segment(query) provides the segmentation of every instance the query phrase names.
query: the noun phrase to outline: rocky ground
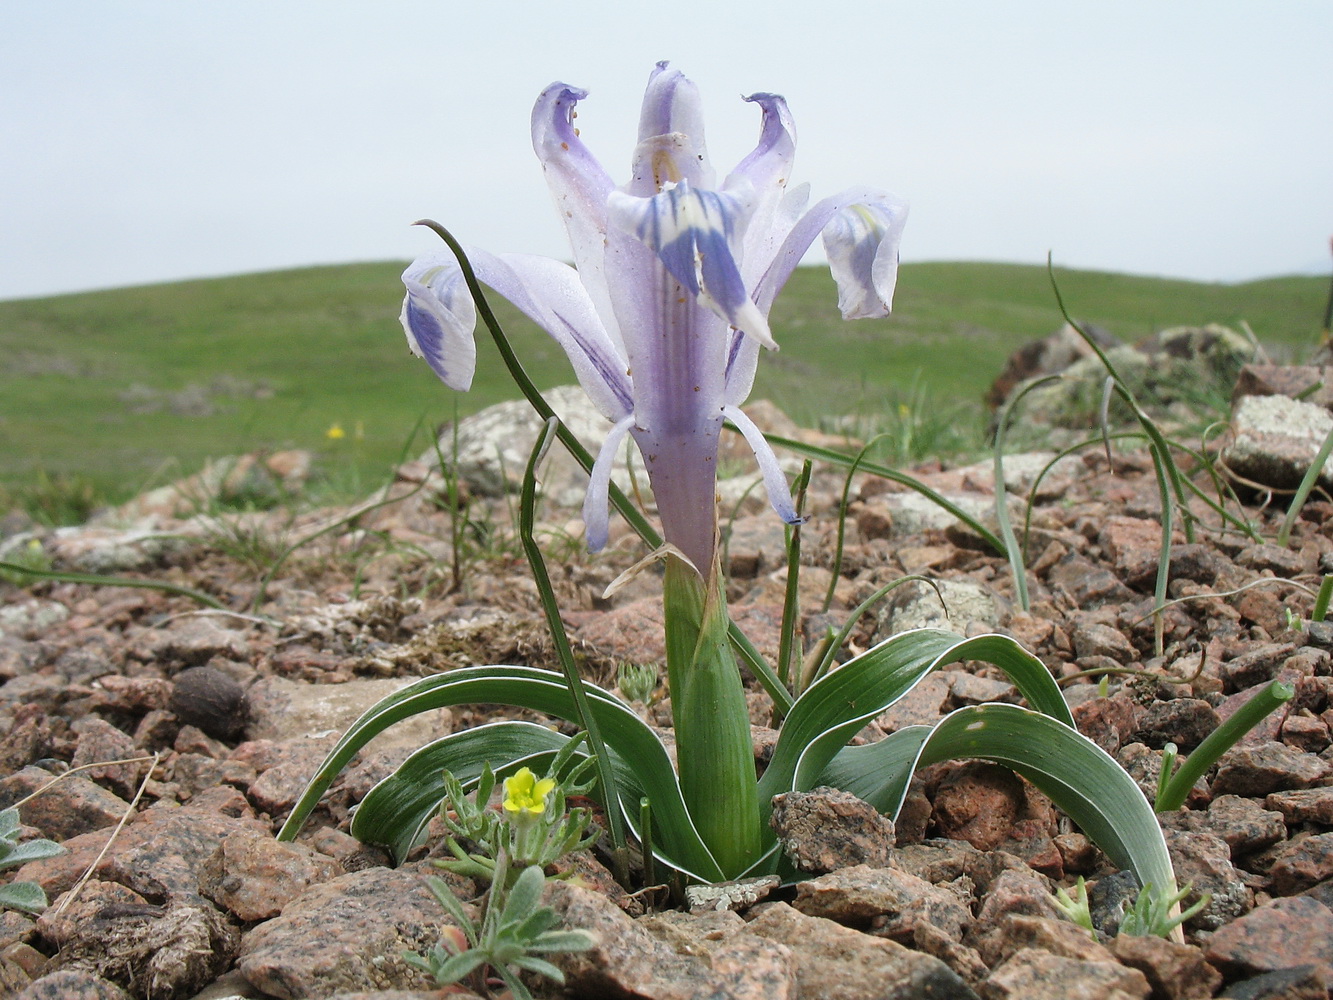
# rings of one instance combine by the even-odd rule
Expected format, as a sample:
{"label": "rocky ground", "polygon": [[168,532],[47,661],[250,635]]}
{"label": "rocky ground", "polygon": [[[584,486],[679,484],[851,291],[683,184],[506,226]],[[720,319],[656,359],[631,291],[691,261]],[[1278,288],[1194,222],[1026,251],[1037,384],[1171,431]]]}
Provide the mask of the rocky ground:
{"label": "rocky ground", "polygon": [[[1081,875],[1096,883],[1095,910],[1107,929],[1121,884],[1098,851],[1025,782],[993,764],[957,761],[920,772],[896,825],[878,822],[838,793],[793,797],[782,812],[793,829],[818,830],[802,847],[815,878],[734,910],[672,908],[669,901],[619,890],[592,855],[576,859],[582,878],[548,890],[565,921],[599,936],[595,951],[566,959],[568,994],[535,982],[539,995],[675,998],[1325,998],[1333,976],[1333,624],[1310,621],[1313,589],[1333,565],[1333,502],[1306,503],[1288,546],[1273,543],[1282,510],[1246,489],[1247,510],[1266,542],[1218,529],[1206,511],[1195,542],[1176,537],[1161,656],[1150,615],[1161,533],[1159,492],[1146,453],[1089,451],[1062,461],[1038,485],[1031,540],[1032,610],[1016,610],[1008,564],[944,512],[885,480],[858,475],[848,512],[846,546],[829,611],[820,609],[832,577],[842,475],[821,470],[810,491],[802,577],[807,634],[816,634],[885,582],[912,573],[940,579],[945,607],[929,586],[903,586],[856,630],[854,648],[921,624],[1015,635],[1061,678],[1082,730],[1121,761],[1151,795],[1167,741],[1186,753],[1258,689],[1282,678],[1297,694],[1225,756],[1179,812],[1162,818],[1179,877],[1213,899],[1186,927],[1186,941],[1104,935],[1097,941],[1058,915],[1050,893]],[[406,678],[486,662],[554,665],[534,592],[511,536],[502,480],[524,450],[521,407],[474,417],[457,454],[468,523],[453,533],[444,481],[423,462],[402,468],[390,502],[338,525],[353,510],[200,515],[198,497],[266,476],[299,478],[300,460],[247,461],[153,494],[81,528],[41,531],[10,517],[0,557],[184,585],[217,597],[225,613],[169,592],[82,583],[0,584],[0,807],[16,801],[72,767],[94,763],[22,805],[25,833],[61,841],[68,852],[9,874],[44,886],[53,904],[41,918],[0,912],[0,990],[31,998],[429,997],[431,984],[400,958],[435,944],[446,916],[423,886],[424,857],[398,868],[347,833],[348,810],[409,751],[429,739],[494,717],[493,706],[441,711],[383,735],[340,778],[296,844],[278,844],[272,836],[340,729]],[[620,661],[661,661],[657,579],[646,573],[608,600],[604,588],[642,553],[625,534],[596,558],[579,551],[577,474],[559,464],[547,474],[546,547],[583,669],[608,686]],[[733,615],[763,651],[775,654],[784,580],[781,527],[743,477],[722,483]],[[930,677],[863,734],[870,739],[906,724],[931,723],[957,706],[1018,697],[1000,673],[964,663]],[[915,470],[924,482],[985,519],[994,513],[994,477],[987,463]],[[1011,493],[1025,493],[1048,457],[1015,456],[1005,465]],[[772,745],[769,704],[757,689],[752,699],[757,759]],[[331,529],[297,550],[265,581],[286,543]],[[753,414],[781,434],[796,431],[769,407]],[[1266,439],[1249,450],[1281,465],[1281,443]],[[465,900],[477,886],[453,880]]]}

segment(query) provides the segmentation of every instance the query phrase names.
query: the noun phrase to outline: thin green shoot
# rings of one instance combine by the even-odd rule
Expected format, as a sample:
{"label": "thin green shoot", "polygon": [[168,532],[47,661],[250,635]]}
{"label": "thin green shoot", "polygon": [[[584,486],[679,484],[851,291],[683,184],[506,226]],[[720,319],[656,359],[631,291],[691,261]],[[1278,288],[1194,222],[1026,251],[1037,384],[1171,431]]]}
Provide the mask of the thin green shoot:
{"label": "thin green shoot", "polygon": [[578,717],[578,724],[587,734],[589,747],[596,762],[598,778],[607,806],[608,830],[612,843],[613,874],[621,884],[628,884],[628,854],[621,810],[608,802],[616,795],[617,785],[611,772],[611,762],[595,718],[589,707],[586,693],[561,617],[558,601],[550,582],[543,556],[534,536],[537,469],[554,438],[560,421],[556,416],[548,418],[533,447],[524,475],[519,512],[519,534],[540,597],[547,623]]}
{"label": "thin green shoot", "polygon": [[1156,812],[1173,812],[1182,806],[1195,783],[1214,765],[1221,756],[1268,715],[1294,697],[1294,686],[1276,681],[1257,693],[1205,738],[1168,780],[1158,795],[1154,807]]}
{"label": "thin green shoot", "polygon": [[1324,574],[1321,584],[1317,594],[1311,616],[1311,620],[1317,622],[1323,622],[1326,617],[1330,601],[1333,596],[1333,574]]}
{"label": "thin green shoot", "polygon": [[889,436],[887,431],[874,436],[861,448],[848,468],[844,480],[838,512],[838,520],[835,549],[829,584],[822,607],[822,612],[827,613],[831,607],[835,594],[837,582],[840,578],[845,546],[846,523],[849,505],[850,491],[855,474],[873,447],[881,440]]}
{"label": "thin green shoot", "polygon": [[1314,459],[1302,478],[1276,536],[1276,543],[1284,547],[1288,545],[1295,523],[1299,516],[1300,512],[1322,473],[1326,462],[1333,450],[1333,428],[1331,428],[1320,447]]}
{"label": "thin green shoot", "polygon": [[[793,682],[793,669],[792,664],[800,609],[799,584],[801,546],[801,524],[812,467],[811,461],[807,459],[795,483],[794,496],[797,522],[787,528],[788,540],[786,555],[787,570],[782,619],[779,636],[778,673],[780,680],[791,689]],[[798,696],[800,691],[792,691]]]}
{"label": "thin green shoot", "polygon": [[[1027,584],[1024,547],[1019,545],[1013,529],[1008,509],[1008,491],[1004,475],[1004,441],[1011,411],[1034,388],[1060,378],[1058,374],[1026,382],[1018,393],[1004,404],[997,416],[993,456],[993,470],[996,518],[1015,586],[1015,594],[1020,609],[1025,612],[1030,610],[1031,603]],[[1030,492],[1027,504],[1029,512],[1033,501]]]}

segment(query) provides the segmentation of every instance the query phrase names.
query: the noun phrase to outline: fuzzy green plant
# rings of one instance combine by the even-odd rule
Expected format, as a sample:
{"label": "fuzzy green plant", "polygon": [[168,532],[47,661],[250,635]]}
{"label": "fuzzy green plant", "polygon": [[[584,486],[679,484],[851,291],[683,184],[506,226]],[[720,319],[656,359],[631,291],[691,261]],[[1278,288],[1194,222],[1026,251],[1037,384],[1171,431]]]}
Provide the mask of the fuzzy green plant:
{"label": "fuzzy green plant", "polygon": [[407,953],[404,960],[432,976],[440,987],[462,982],[482,996],[491,996],[488,971],[494,973],[515,1000],[532,1000],[521,973],[538,973],[563,986],[563,972],[542,955],[588,950],[597,943],[593,935],[580,929],[558,929],[558,915],[540,902],[546,879],[543,869],[570,852],[589,846],[599,836],[588,809],[566,810],[566,796],[589,790],[577,777],[594,763],[587,759],[562,778],[576,743],[567,744],[555,757],[546,776],[539,779],[525,766],[504,780],[498,811],[488,808],[496,777],[486,768],[471,799],[453,775],[443,774],[447,790],[440,813],[450,832],[446,842],[454,858],[433,862],[440,868],[483,880],[488,886],[479,902],[480,918],[462,904],[442,879],[429,875],[426,885],[454,922],[426,955]]}
{"label": "fuzzy green plant", "polygon": [[[0,811],[0,871],[21,867],[28,862],[52,857],[64,853],[66,849],[60,845],[47,839],[35,839],[20,843],[21,823],[18,809],[12,806]],[[16,881],[0,886],[0,909],[11,909],[38,915],[46,909],[48,902],[44,889],[35,882]]]}

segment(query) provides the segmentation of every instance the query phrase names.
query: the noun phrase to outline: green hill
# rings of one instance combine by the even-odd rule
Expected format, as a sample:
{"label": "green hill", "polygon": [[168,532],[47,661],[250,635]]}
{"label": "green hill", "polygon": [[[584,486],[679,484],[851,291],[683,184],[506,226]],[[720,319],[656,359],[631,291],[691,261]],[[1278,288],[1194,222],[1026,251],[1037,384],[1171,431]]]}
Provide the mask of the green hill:
{"label": "green hill", "polygon": [[[472,393],[457,396],[442,386],[423,363],[409,357],[397,320],[401,263],[374,263],[304,269],[0,303],[0,511],[49,476],[76,481],[100,497],[118,498],[195,469],[207,458],[258,449],[307,448],[320,452],[324,472],[350,491],[380,483],[419,419],[431,426],[516,395],[487,337],[479,337],[479,371]],[[851,413],[870,420],[916,410],[945,415],[955,437],[974,440],[983,419],[979,399],[1016,346],[1058,328],[1061,321],[1044,267],[999,264],[931,263],[903,266],[893,318],[844,324],[837,315],[833,284],[824,268],[801,268],[777,303],[772,326],[783,351],[763,359],[754,397],[769,396],[802,422],[813,424]],[[1074,315],[1132,341],[1163,327],[1208,322],[1249,323],[1261,341],[1297,355],[1315,344],[1327,279],[1315,277],[1279,278],[1232,286],[1092,272],[1058,271],[1062,292]],[[542,387],[573,380],[566,361],[554,343],[503,304],[501,315],[531,373]],[[326,433],[336,424],[347,436],[334,441]]]}

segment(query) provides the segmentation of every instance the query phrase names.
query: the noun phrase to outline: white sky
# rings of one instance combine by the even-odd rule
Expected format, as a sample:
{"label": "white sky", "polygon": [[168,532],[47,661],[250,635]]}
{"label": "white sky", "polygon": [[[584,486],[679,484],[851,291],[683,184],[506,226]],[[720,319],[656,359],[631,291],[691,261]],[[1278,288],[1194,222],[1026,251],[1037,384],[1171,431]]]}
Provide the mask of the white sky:
{"label": "white sky", "polygon": [[1328,270],[1333,219],[1333,5],[1326,0],[1071,0],[992,2],[829,0],[825,15],[809,0],[678,0],[674,3],[421,0],[227,0],[0,0],[0,298],[351,260],[405,259],[434,246],[434,236],[405,226],[422,215],[439,219],[465,241],[490,248],[565,256],[563,238],[527,137],[531,104],[557,78],[593,92],[580,108],[582,134],[615,176],[626,175],[643,84],[654,61],[668,57],[702,87],[714,164],[724,171],[754,143],[759,114],[738,96],[767,89],[787,96],[800,129],[796,179],[811,181],[815,199],[856,183],[887,187],[912,202],[903,260],[977,259],[1042,263],[1049,249],[1061,265],[1217,280]]}

